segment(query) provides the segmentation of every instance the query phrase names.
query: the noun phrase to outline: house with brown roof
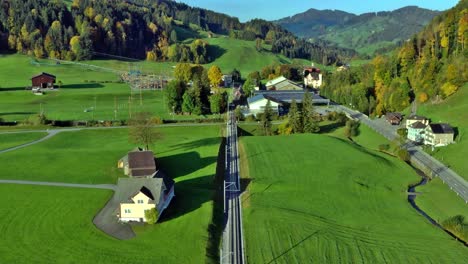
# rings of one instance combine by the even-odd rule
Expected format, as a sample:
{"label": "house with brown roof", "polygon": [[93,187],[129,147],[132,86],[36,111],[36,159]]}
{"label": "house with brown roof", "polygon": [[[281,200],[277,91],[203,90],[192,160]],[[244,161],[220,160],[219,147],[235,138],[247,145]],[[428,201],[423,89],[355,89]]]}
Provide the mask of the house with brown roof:
{"label": "house with brown roof", "polygon": [[402,121],[403,117],[401,113],[391,112],[390,112],[385,115],[387,122],[388,122],[392,125],[400,125],[401,121]]}
{"label": "house with brown roof", "polygon": [[160,171],[153,173],[152,178],[119,178],[116,192],[114,198],[118,201],[119,205],[116,215],[121,222],[148,222],[145,218],[145,212],[149,210],[155,209],[157,213],[158,220],[163,212],[169,205],[174,195],[174,180],[168,177]]}
{"label": "house with brown roof", "polygon": [[454,142],[454,129],[449,125],[445,123],[436,123],[432,124],[429,124],[425,129],[424,134],[424,144],[436,147],[441,146],[445,146]]}
{"label": "house with brown roof", "polygon": [[38,88],[42,89],[49,88],[54,88],[54,84],[56,80],[56,76],[43,72],[39,74],[34,76],[31,78],[32,82],[32,88]]}
{"label": "house with brown roof", "polygon": [[118,168],[124,169],[124,174],[133,177],[151,177],[156,171],[156,165],[154,156],[153,152],[148,150],[143,150],[138,148],[128,153],[118,161]]}

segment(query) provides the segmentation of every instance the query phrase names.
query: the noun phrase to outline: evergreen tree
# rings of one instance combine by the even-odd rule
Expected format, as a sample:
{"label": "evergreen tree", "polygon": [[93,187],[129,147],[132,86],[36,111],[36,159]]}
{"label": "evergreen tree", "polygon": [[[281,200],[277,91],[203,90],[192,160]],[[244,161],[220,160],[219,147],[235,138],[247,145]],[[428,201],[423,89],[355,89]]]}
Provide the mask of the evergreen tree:
{"label": "evergreen tree", "polygon": [[263,114],[261,115],[261,119],[260,124],[263,135],[268,136],[272,135],[272,128],[273,112],[270,100],[268,100]]}
{"label": "evergreen tree", "polygon": [[302,103],[303,104],[302,108],[301,117],[302,117],[303,131],[306,133],[316,133],[320,131],[320,126],[319,128],[318,122],[315,117],[313,104],[312,99],[312,98],[309,91],[305,91]]}
{"label": "evergreen tree", "polygon": [[292,133],[302,133],[303,131],[303,125],[301,117],[301,113],[299,112],[297,104],[295,99],[293,99],[291,103],[290,109],[288,115],[289,120],[289,124],[292,130]]}

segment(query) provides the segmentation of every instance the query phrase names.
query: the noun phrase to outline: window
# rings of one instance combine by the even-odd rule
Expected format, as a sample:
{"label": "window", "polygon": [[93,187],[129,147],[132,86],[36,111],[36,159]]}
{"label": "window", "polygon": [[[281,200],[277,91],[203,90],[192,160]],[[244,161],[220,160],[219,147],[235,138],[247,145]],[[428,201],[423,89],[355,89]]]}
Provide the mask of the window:
{"label": "window", "polygon": [[143,200],[137,200],[138,205],[139,204],[143,204],[144,203]]}
{"label": "window", "polygon": [[131,210],[130,209],[126,209],[123,211],[127,214],[131,213]]}

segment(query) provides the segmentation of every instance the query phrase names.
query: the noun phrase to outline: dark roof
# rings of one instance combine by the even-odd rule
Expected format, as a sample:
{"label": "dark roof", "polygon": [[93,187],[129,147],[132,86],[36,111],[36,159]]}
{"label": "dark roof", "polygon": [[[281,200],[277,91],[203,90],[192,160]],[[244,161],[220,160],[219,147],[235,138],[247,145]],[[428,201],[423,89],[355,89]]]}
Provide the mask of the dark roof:
{"label": "dark roof", "polygon": [[114,196],[115,200],[120,203],[125,203],[134,202],[130,199],[132,198],[141,191],[142,192],[151,199],[154,204],[158,205],[160,197],[162,192],[168,192],[174,186],[174,181],[163,173],[159,171],[155,173],[153,178],[119,178],[118,180],[117,189]]}
{"label": "dark roof", "polygon": [[391,112],[387,113],[386,112],[386,117],[388,120],[393,119],[397,119],[402,120],[402,118],[403,118],[401,113]]}
{"label": "dark roof", "polygon": [[154,169],[156,168],[154,156],[152,151],[133,151],[128,153],[128,159],[129,169]]}
{"label": "dark roof", "polygon": [[258,94],[254,96],[247,99],[247,100],[249,104],[259,101],[263,99],[264,99],[266,98],[262,95],[264,94]]}
{"label": "dark roof", "polygon": [[[304,96],[306,90],[297,90],[273,91],[269,90],[271,91],[254,91],[257,95],[253,97],[252,98],[252,99],[257,97],[259,95],[276,102],[279,103],[291,103],[293,99],[298,103],[301,103]],[[326,99],[322,97],[317,94],[311,92],[310,95],[311,97],[313,102],[319,103],[328,99]]]}
{"label": "dark roof", "polygon": [[406,119],[411,120],[427,120],[427,118],[423,116],[413,115],[411,115]]}
{"label": "dark roof", "polygon": [[430,128],[434,134],[454,134],[454,132],[453,128],[449,125],[445,123],[435,123],[433,124],[429,124]]}
{"label": "dark roof", "polygon": [[152,200],[154,200],[154,196],[153,195],[149,189],[146,187],[144,186],[138,191],[141,192],[145,195]]}
{"label": "dark roof", "polygon": [[41,73],[31,77],[31,79],[33,79],[37,77],[39,77],[43,75],[50,77],[55,79],[57,77],[53,75],[48,73],[43,72]]}
{"label": "dark roof", "polygon": [[421,122],[417,121],[419,122],[416,122],[410,125],[410,128],[418,129],[422,129],[426,128],[426,125]]}

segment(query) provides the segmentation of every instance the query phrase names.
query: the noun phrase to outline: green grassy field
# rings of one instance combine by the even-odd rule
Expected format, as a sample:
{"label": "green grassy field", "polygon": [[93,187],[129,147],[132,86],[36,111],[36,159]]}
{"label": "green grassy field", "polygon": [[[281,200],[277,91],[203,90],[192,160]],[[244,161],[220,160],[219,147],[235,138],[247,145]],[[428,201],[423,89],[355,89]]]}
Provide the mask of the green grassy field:
{"label": "green grassy field", "polygon": [[468,205],[461,198],[457,196],[455,192],[451,191],[449,187],[442,182],[439,178],[435,178],[425,185],[417,188],[417,191],[423,193],[416,198],[416,202],[418,206],[436,220],[436,221],[441,222],[445,220],[450,217],[457,215],[463,215],[468,220]]}
{"label": "green grassy field", "polygon": [[[6,153],[0,155],[0,164],[9,164],[8,166],[4,166],[0,172],[0,179],[13,179],[64,182],[79,183],[115,183],[118,177],[123,177],[123,172],[116,167],[119,159],[136,146],[128,142],[128,134],[127,129],[106,129],[102,130],[90,130],[75,132],[63,132],[45,141],[29,147]],[[176,177],[188,178],[212,175],[216,158],[216,151],[219,144],[220,128],[216,126],[204,127],[159,128],[162,136],[153,147],[159,165],[163,168],[168,168],[170,174]]]}
{"label": "green grassy field", "polygon": [[109,237],[96,228],[92,222],[94,216],[111,196],[111,191],[37,186],[11,185],[1,184],[0,189],[0,218],[0,229],[2,236],[0,243],[0,252],[2,263],[202,263],[206,262],[205,249],[207,241],[207,229],[210,219],[212,203],[209,199],[211,195],[209,188],[201,189],[194,189],[188,194],[183,193],[183,189],[179,190],[181,195],[198,195],[191,200],[183,200],[185,206],[180,206],[180,197],[176,198],[170,208],[181,210],[175,214],[171,215],[160,223],[140,231],[134,239],[122,241]]}
{"label": "green grassy field", "polygon": [[1,150],[24,144],[41,138],[47,135],[47,133],[39,132],[33,132],[31,133],[22,133],[4,134],[0,134],[0,150]]}
{"label": "green grassy field", "polygon": [[455,171],[461,176],[468,180],[468,164],[465,159],[468,155],[468,141],[467,137],[468,129],[468,83],[466,85],[460,88],[458,92],[442,103],[433,105],[429,103],[430,104],[421,105],[418,109],[418,114],[426,116],[431,119],[433,123],[438,122],[443,122],[448,123],[458,131],[458,134],[455,140],[457,143],[444,147],[437,148],[433,154],[430,150],[429,153],[435,157]]}
{"label": "green grassy field", "polygon": [[[214,188],[213,182],[221,134],[220,126],[196,127],[160,128],[163,137],[154,147],[158,167],[176,180],[175,197],[158,225],[135,228],[136,238],[126,241],[119,241],[104,234],[92,224],[93,217],[110,198],[111,192],[100,190],[0,184],[0,230],[2,237],[0,244],[0,262],[11,263],[199,263],[211,262],[206,258],[206,248],[208,241],[208,226],[211,222]],[[123,176],[123,172],[116,169],[117,160],[133,147],[127,143],[127,129],[112,129],[110,130],[91,130],[75,132],[64,132],[46,141],[30,147],[0,155],[0,164],[5,164],[0,171],[0,178],[38,180],[78,183],[116,183],[117,177]]]}
{"label": "green grassy field", "polygon": [[244,224],[247,254],[249,263],[464,263],[468,253],[465,248],[443,232],[430,224],[407,203],[406,189],[409,183],[417,182],[419,178],[407,165],[393,158],[350,144],[343,140],[321,135],[294,135],[282,137],[244,137],[241,141],[244,150],[241,162],[243,175],[252,178],[248,190],[242,197],[244,208]]}

